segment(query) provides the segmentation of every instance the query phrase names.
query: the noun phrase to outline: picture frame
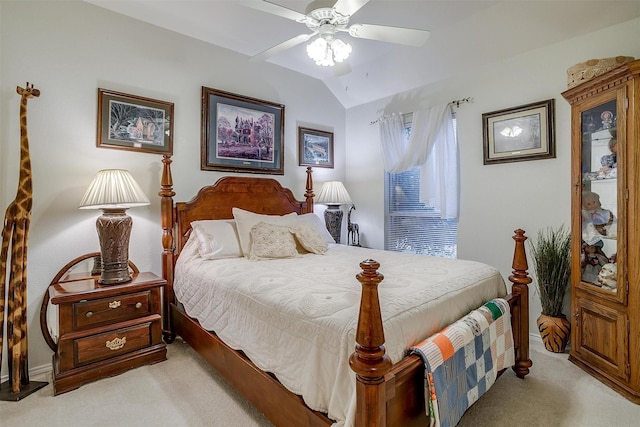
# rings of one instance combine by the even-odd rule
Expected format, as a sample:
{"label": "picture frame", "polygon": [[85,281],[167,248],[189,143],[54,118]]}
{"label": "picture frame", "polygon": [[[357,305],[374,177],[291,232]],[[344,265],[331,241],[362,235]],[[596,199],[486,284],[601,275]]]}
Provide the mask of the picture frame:
{"label": "picture frame", "polygon": [[97,138],[96,143],[98,148],[108,148],[168,155],[173,154],[173,137],[174,103],[98,88],[98,95]]}
{"label": "picture frame", "polygon": [[319,130],[302,127],[298,127],[298,157],[300,166],[308,166],[328,168],[334,168],[334,149],[333,132]]}
{"label": "picture frame", "polygon": [[492,112],[482,114],[483,121],[484,165],[511,162],[556,158],[555,143],[555,99],[546,100]]}
{"label": "picture frame", "polygon": [[202,93],[201,166],[202,170],[284,175],[284,105],[202,86]]}

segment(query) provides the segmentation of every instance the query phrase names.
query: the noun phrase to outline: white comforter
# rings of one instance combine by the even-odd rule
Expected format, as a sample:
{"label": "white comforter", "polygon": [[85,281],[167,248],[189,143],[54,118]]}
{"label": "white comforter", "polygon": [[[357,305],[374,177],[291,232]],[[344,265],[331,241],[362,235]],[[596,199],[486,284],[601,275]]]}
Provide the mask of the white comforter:
{"label": "white comforter", "polygon": [[340,426],[352,426],[355,407],[355,376],[349,367],[348,358],[354,350],[361,286],[355,277],[360,271],[359,262],[371,258],[381,263],[379,272],[385,275],[379,289],[387,352],[393,363],[400,360],[410,346],[424,339],[490,299],[507,294],[504,281],[495,268],[476,262],[413,255],[332,244],[325,255],[306,254],[294,259],[252,261],[242,258],[209,261],[200,258],[195,245],[187,243],[176,264],[174,290],[179,301],[183,303],[187,313],[198,320],[203,327],[214,332],[232,348],[242,350],[262,370],[274,373],[284,386],[302,397],[310,408],[324,412]]}

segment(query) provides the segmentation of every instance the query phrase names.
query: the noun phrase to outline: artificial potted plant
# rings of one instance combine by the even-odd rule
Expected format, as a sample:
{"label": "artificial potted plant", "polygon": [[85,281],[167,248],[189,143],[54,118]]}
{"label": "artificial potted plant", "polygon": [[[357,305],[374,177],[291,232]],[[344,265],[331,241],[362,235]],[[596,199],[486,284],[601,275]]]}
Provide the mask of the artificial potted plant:
{"label": "artificial potted plant", "polygon": [[532,259],[537,281],[537,288],[542,308],[542,313],[536,322],[546,349],[553,352],[563,352],[570,336],[570,323],[562,312],[565,293],[570,281],[571,265],[571,251],[570,232],[562,226],[558,229],[548,228],[539,231],[535,240],[531,240],[531,249]]}

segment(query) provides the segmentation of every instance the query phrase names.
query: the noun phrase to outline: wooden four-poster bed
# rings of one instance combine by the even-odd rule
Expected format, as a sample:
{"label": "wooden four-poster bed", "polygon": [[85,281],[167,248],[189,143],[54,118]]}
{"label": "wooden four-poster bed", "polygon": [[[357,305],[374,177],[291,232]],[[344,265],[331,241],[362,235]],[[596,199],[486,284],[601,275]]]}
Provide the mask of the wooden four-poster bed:
{"label": "wooden four-poster bed", "polygon": [[[282,187],[275,179],[251,177],[223,177],[213,185],[203,187],[190,202],[175,202],[169,156],[164,156],[160,196],[162,217],[162,260],[163,276],[167,281],[164,297],[164,331],[166,341],[171,343],[178,335],[192,347],[243,396],[277,426],[328,426],[335,422],[323,412],[310,409],[304,398],[290,391],[276,378],[280,374],[261,370],[249,357],[249,352],[234,350],[239,345],[230,345],[220,337],[222,330],[213,332],[202,326],[200,322],[185,312],[184,304],[192,304],[186,296],[179,304],[174,286],[178,281],[176,264],[179,256],[189,241],[192,222],[207,220],[234,220],[233,207],[265,215],[304,214],[313,213],[313,189],[311,167],[307,171],[305,201],[298,201],[290,190]],[[348,363],[355,374],[355,403],[355,426],[428,426],[428,419],[425,411],[424,388],[425,364],[416,354],[406,355],[393,363],[387,355],[394,337],[388,332],[386,348],[383,326],[386,305],[380,308],[381,294],[387,292],[385,285],[393,286],[393,279],[386,272],[393,266],[366,259],[360,265],[359,274],[348,275],[347,281],[355,283],[360,302],[355,304],[353,315],[357,310],[357,329],[350,337],[356,341],[349,351]],[[525,378],[532,363],[529,358],[528,327],[528,269],[524,245],[524,231],[516,229],[514,237],[513,274],[508,278],[512,283],[511,294],[503,296],[510,304],[515,356],[513,370],[518,377]],[[253,265],[281,265],[268,262],[253,262]],[[306,352],[297,352],[295,357],[304,358]],[[345,250],[345,245],[335,245],[336,250]],[[260,292],[255,292],[250,299],[257,299]],[[388,277],[383,280],[378,267]],[[244,258],[236,262],[252,263]],[[357,288],[357,280],[361,285],[361,292]],[[286,299],[289,295],[283,294],[279,298]],[[267,309],[265,317],[271,317]],[[230,310],[225,304],[223,311]]]}

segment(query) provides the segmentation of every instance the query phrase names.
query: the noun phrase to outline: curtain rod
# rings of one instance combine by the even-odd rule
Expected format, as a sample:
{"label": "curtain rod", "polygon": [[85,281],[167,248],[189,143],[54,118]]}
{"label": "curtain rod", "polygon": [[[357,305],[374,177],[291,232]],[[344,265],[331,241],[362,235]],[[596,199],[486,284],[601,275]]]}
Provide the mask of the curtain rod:
{"label": "curtain rod", "polygon": [[[467,97],[462,99],[450,101],[447,105],[450,106],[454,106],[455,104],[455,107],[459,108],[461,104],[473,102],[473,98],[469,97]],[[377,123],[383,118],[381,117],[369,123],[372,125]]]}
{"label": "curtain rod", "polygon": [[456,100],[454,100],[448,103],[448,105],[454,105],[457,107],[461,106],[460,105],[460,104],[469,103],[473,102],[473,98],[469,97],[467,97],[462,99]]}

